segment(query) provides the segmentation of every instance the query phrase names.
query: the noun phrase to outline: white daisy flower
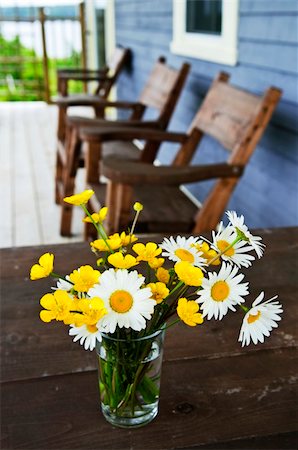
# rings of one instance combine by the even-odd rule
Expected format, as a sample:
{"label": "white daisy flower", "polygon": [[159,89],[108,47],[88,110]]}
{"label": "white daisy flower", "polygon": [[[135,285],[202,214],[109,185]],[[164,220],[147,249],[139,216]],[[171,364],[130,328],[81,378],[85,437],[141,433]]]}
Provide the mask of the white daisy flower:
{"label": "white daisy flower", "polygon": [[[253,250],[252,246],[248,245],[248,242],[242,240],[235,244],[223,254],[221,256],[222,260],[232,262],[239,267],[243,266],[248,268],[256,258],[247,252]],[[224,251],[237,237],[237,233],[233,226],[224,227],[222,222],[220,222],[218,232],[212,231],[213,244],[212,248],[218,252]]]}
{"label": "white daisy flower", "polygon": [[73,283],[69,282],[69,276],[65,276],[66,280],[59,279],[57,282],[57,289],[59,289],[68,291],[72,289],[73,287]]}
{"label": "white daisy flower", "polygon": [[273,328],[277,327],[277,321],[281,320],[280,314],[283,312],[282,305],[277,302],[273,302],[277,297],[277,295],[262,303],[261,303],[264,298],[264,292],[261,292],[260,294],[252,304],[252,308],[245,314],[241,328],[238,341],[242,342],[242,346],[249,345],[251,340],[255,345],[259,342],[264,343],[264,336],[268,337]]}
{"label": "white daisy flower", "polygon": [[77,328],[75,325],[70,325],[71,328],[69,330],[69,335],[74,336],[73,342],[80,340],[80,345],[84,345],[85,350],[89,350],[91,351],[95,348],[96,344],[96,340],[97,341],[101,342],[101,334],[96,325],[85,325],[85,324]]}
{"label": "white daisy flower", "polygon": [[73,283],[72,283],[66,280],[69,280],[69,276],[67,275],[65,280],[63,279],[58,279],[57,281],[57,285],[56,287],[52,287],[52,290],[57,290],[57,289],[61,290],[70,291],[73,287]]}
{"label": "white daisy flower", "polygon": [[194,245],[199,241],[199,237],[189,237],[189,238],[178,236],[174,239],[175,238],[171,236],[170,238],[165,238],[163,242],[158,246],[163,249],[162,256],[166,257],[175,262],[186,261],[192,264],[192,265],[200,267],[204,266],[206,262],[204,258],[201,258],[202,252],[197,251]]}
{"label": "white daisy flower", "polygon": [[203,278],[201,289],[197,293],[200,297],[195,301],[202,304],[201,308],[203,312],[203,317],[207,317],[208,321],[213,317],[220,320],[226,315],[229,309],[235,311],[234,305],[240,304],[245,301],[242,296],[248,295],[248,283],[239,283],[244,279],[244,274],[238,274],[238,267],[230,265],[223,262],[219,273],[214,272],[212,273],[208,273],[209,278]]}
{"label": "white daisy flower", "polygon": [[235,211],[227,211],[226,213],[232,226],[239,230],[245,237],[256,252],[259,259],[263,255],[265,244],[259,242],[263,239],[261,237],[252,235],[245,224],[244,223],[244,216],[242,215],[238,217]]}
{"label": "white daisy flower", "polygon": [[109,269],[102,274],[100,280],[100,284],[89,290],[89,295],[101,298],[104,302],[107,313],[97,324],[100,330],[106,333],[114,333],[117,326],[128,328],[138,331],[146,327],[146,319],[150,320],[157,302],[151,298],[152,293],[150,288],[141,288],[146,279],[139,275],[137,271],[128,272],[128,269]]}

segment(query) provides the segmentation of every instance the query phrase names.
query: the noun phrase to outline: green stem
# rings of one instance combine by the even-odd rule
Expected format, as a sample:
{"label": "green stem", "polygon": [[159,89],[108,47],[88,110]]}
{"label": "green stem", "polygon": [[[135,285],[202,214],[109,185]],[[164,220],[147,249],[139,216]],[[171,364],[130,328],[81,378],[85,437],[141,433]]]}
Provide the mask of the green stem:
{"label": "green stem", "polygon": [[98,226],[94,220],[92,216],[86,207],[85,204],[82,204],[80,205],[88,217],[89,217],[97,231],[99,236],[103,239],[107,247],[110,251],[112,253],[114,253],[107,240],[107,236],[101,224]]}
{"label": "green stem", "polygon": [[55,278],[57,278],[62,279],[71,284],[74,285],[74,283],[67,279],[66,278],[65,276],[62,276],[53,272],[52,272],[49,274]]}
{"label": "green stem", "polygon": [[208,262],[208,266],[209,266],[221,256],[225,253],[231,248],[238,242],[243,239],[240,239],[242,238],[237,236],[233,242],[227,247]]}
{"label": "green stem", "polygon": [[179,321],[180,323],[180,319],[178,319],[176,320],[164,328],[164,330],[166,330],[172,326],[178,323]]}
{"label": "green stem", "polygon": [[170,292],[167,297],[167,298],[171,296],[175,291],[176,293],[176,290],[180,288],[184,283],[181,281],[179,281],[179,282]]}
{"label": "green stem", "polygon": [[132,236],[135,228],[135,226],[137,222],[138,217],[140,213],[140,211],[137,211],[135,216],[133,222],[130,232],[130,236]]}
{"label": "green stem", "polygon": [[249,310],[249,308],[241,304],[238,305],[242,308],[241,309],[245,312],[245,315]]}

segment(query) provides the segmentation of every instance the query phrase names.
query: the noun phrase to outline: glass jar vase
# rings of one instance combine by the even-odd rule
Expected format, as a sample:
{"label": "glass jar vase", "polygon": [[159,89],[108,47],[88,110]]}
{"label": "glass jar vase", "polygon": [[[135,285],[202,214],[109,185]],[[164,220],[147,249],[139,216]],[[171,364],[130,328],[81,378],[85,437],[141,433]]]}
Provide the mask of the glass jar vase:
{"label": "glass jar vase", "polygon": [[97,344],[96,350],[98,358],[98,366],[100,399],[102,412],[107,421],[116,426],[126,428],[139,427],[148,423],[157,415],[159,398],[164,336],[165,332],[161,329],[152,334],[141,337],[133,337],[119,338],[106,334],[102,334],[102,341]]}

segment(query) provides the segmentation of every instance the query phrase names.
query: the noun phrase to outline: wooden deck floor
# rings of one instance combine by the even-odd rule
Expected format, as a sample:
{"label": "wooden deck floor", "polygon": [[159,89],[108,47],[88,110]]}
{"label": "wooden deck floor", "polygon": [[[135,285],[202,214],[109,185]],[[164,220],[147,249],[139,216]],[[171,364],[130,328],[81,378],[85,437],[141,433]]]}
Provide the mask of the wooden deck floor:
{"label": "wooden deck floor", "polygon": [[[44,244],[63,243],[83,240],[82,213],[79,208],[75,208],[72,238],[62,238],[59,233],[60,207],[55,204],[54,199],[55,146],[57,117],[57,106],[49,106],[42,102],[33,102],[31,103],[0,103],[0,191],[1,211],[0,234],[0,247],[29,246]],[[84,188],[83,173],[80,173],[77,185],[77,191]]]}

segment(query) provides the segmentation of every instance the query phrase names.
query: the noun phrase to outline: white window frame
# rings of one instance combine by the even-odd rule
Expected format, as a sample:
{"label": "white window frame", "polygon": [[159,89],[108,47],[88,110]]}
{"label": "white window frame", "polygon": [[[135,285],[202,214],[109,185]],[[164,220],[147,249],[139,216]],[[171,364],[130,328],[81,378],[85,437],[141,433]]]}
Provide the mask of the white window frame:
{"label": "white window frame", "polygon": [[237,42],[238,18],[239,0],[222,0],[222,30],[221,35],[210,35],[203,33],[186,32],[186,0],[173,0],[173,39],[170,45],[170,49],[172,53],[229,65],[236,65],[237,61]]}

